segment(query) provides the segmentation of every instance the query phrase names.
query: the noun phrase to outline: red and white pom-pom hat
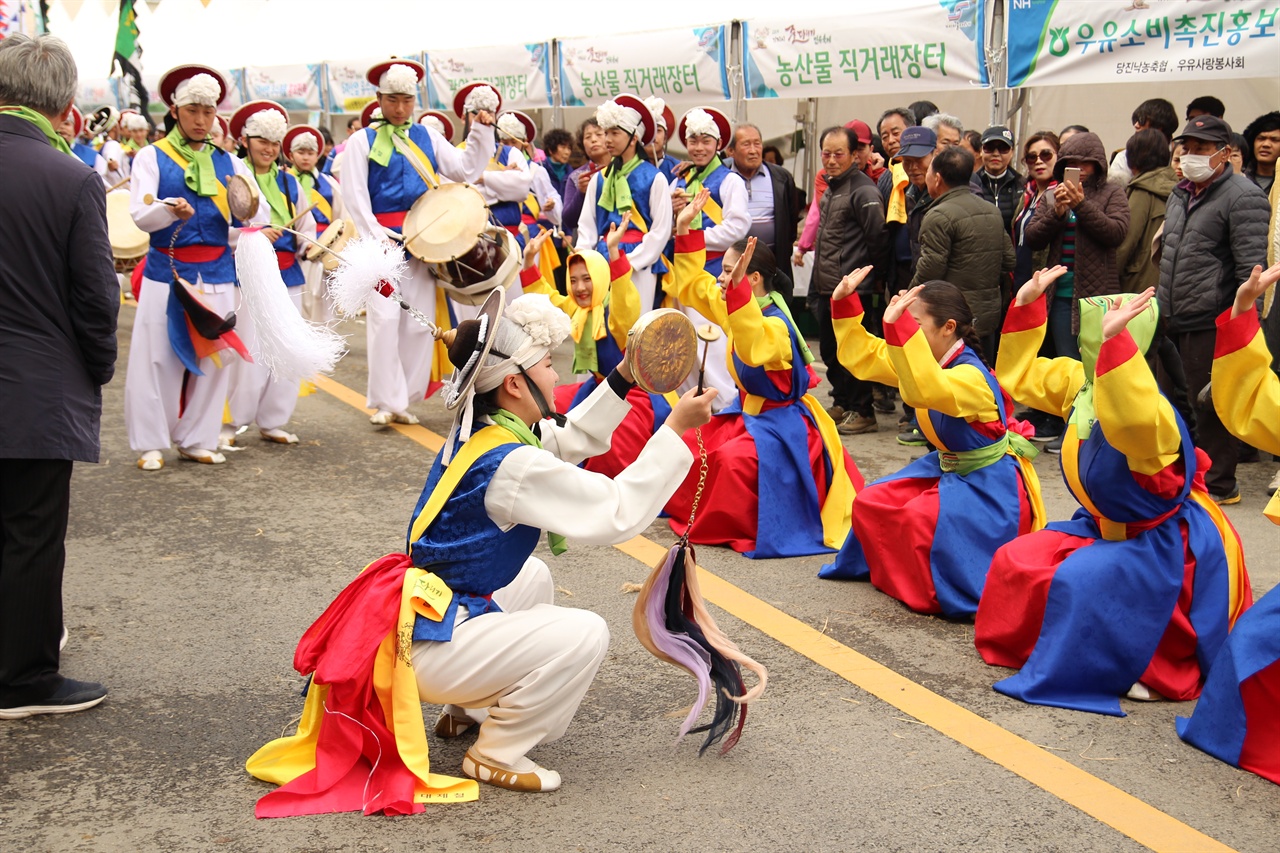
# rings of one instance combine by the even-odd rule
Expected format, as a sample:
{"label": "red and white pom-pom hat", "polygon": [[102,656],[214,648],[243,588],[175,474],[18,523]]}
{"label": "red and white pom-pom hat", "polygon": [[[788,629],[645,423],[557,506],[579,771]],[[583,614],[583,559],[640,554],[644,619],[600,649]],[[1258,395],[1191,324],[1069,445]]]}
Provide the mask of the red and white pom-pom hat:
{"label": "red and white pom-pom hat", "polygon": [[448,141],[452,142],[455,130],[453,120],[444,112],[437,110],[427,110],[418,116],[416,122],[428,127],[434,127]]}
{"label": "red and white pom-pom hat", "polygon": [[532,118],[523,112],[516,110],[509,110],[498,116],[496,123],[499,132],[506,136],[524,142],[531,142],[537,137],[537,127]]}
{"label": "red and white pom-pom hat", "polygon": [[228,118],[220,114],[215,116],[221,128],[222,133],[224,137],[230,137],[230,124]]}
{"label": "red and white pom-pom hat", "polygon": [[[376,88],[380,94],[405,94],[417,96],[418,88],[425,76],[425,68],[421,63],[411,59],[393,57],[393,58],[379,62],[369,68],[366,74],[367,81]],[[413,72],[413,80],[409,78],[406,68]]]}
{"label": "red and white pom-pom hat", "polygon": [[678,127],[678,137],[682,145],[687,148],[687,136],[692,135],[701,135],[714,136],[720,141],[717,150],[723,149],[731,140],[731,126],[727,116],[717,109],[709,107],[697,107],[688,111],[681,117]]}
{"label": "red and white pom-pom hat", "polygon": [[367,128],[375,121],[384,121],[378,101],[375,99],[367,104],[360,113],[360,122],[362,128]]}
{"label": "red and white pom-pom hat", "polygon": [[300,150],[314,150],[318,153],[324,150],[324,138],[318,129],[309,125],[301,124],[291,127],[286,133],[282,142],[282,150],[286,157],[292,159],[292,152],[296,146],[300,146]]}
{"label": "red and white pom-pom hat", "polygon": [[84,127],[84,119],[80,110],[73,104],[71,110],[70,117],[73,123],[73,138],[77,138],[82,134]]}
{"label": "red and white pom-pom hat", "polygon": [[636,135],[641,146],[652,144],[656,134],[656,123],[650,109],[641,99],[629,93],[618,95],[596,108],[595,118],[603,129],[618,128]]}
{"label": "red and white pom-pom hat", "polygon": [[254,100],[243,105],[235,111],[230,120],[229,128],[232,138],[238,140],[246,136],[263,138],[273,142],[282,142],[288,127],[288,112],[278,103],[268,100]]}
{"label": "red and white pom-pom hat", "polygon": [[[205,106],[216,106],[226,99],[229,88],[225,77],[217,70],[207,66],[195,64],[187,64],[170,69],[161,77],[159,85],[159,94],[162,101],[169,107],[198,103]],[[208,82],[203,79],[193,79],[202,75],[212,78],[219,90],[213,103],[208,103],[212,98],[212,91],[206,92],[204,84]]]}
{"label": "red and white pom-pom hat", "polygon": [[[464,118],[467,112],[479,109],[485,109],[496,116],[502,106],[502,97],[496,86],[486,81],[474,81],[465,85],[455,93],[453,104],[454,111],[458,118]],[[476,101],[482,102],[488,100],[488,104],[476,105]],[[468,101],[472,101],[472,109],[468,111]]]}

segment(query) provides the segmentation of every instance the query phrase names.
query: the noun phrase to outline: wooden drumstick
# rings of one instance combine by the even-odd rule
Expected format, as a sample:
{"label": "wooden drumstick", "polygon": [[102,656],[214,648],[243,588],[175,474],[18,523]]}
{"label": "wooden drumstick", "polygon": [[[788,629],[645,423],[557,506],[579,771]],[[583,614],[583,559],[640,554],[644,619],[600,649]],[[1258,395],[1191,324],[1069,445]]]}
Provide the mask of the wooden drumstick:
{"label": "wooden drumstick", "polygon": [[114,191],[123,187],[131,181],[131,176],[129,176],[120,181],[113,185],[107,188],[106,192],[110,192]]}
{"label": "wooden drumstick", "polygon": [[176,206],[177,201],[166,199],[156,199],[152,194],[148,193],[143,196],[144,205],[145,204],[149,205],[156,202],[172,207]]}
{"label": "wooden drumstick", "polygon": [[718,327],[711,324],[696,326],[695,331],[697,338],[705,343],[699,369],[699,380],[697,392],[700,396],[704,391],[705,366],[709,350],[709,343],[719,339],[721,335],[721,331]]}

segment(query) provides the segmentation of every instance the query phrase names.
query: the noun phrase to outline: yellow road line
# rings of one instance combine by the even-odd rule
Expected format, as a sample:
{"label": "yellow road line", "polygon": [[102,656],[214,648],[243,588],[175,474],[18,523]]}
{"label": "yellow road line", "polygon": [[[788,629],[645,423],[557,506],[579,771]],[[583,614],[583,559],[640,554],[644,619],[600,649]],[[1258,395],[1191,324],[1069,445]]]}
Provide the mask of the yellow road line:
{"label": "yellow road line", "polygon": [[[856,686],[1152,850],[1232,853],[1232,849],[1139,799],[838,642],[703,568],[699,568],[701,589],[708,601]],[[669,549],[640,535],[614,548],[650,567],[663,559]],[[313,380],[321,390],[369,414],[363,396],[331,379],[322,377]],[[443,444],[443,439],[420,425],[393,425],[396,430],[436,453]]]}

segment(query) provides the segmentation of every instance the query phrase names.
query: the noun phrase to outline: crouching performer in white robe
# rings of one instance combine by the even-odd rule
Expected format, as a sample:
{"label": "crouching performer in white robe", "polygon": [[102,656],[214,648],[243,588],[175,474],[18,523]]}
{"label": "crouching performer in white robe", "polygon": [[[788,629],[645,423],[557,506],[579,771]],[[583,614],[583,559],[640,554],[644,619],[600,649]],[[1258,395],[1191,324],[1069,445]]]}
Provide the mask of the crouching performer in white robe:
{"label": "crouching performer in white robe", "polygon": [[631,374],[624,364],[566,417],[554,415],[551,352],[569,332],[568,318],[540,294],[521,297],[499,318],[500,296],[491,296],[478,319],[462,322],[448,352],[457,369],[445,399],[457,411],[455,425],[418,501],[408,538],[408,553],[384,557],[356,578],[302,638],[294,666],[315,676],[297,735],[267,744],[248,761],[250,773],[283,786],[262,798],[256,811],[260,817],[349,810],[402,814],[420,811],[424,802],[457,802],[476,798],[475,782],[430,773],[420,702],[446,705],[435,729],[437,736],[455,737],[478,725],[477,740],[466,752],[461,771],[472,779],[526,793],[556,790],[561,776],[531,761],[527,752],[564,734],[605,655],[610,634],[603,619],[590,611],[554,606],[554,586],[547,565],[531,556],[542,531],[572,519],[574,541],[605,546],[630,539],[652,522],[694,461],[680,435],[709,421],[714,390],[684,396],[633,464],[612,479],[576,467],[580,460],[608,450],[611,432],[625,418]]}

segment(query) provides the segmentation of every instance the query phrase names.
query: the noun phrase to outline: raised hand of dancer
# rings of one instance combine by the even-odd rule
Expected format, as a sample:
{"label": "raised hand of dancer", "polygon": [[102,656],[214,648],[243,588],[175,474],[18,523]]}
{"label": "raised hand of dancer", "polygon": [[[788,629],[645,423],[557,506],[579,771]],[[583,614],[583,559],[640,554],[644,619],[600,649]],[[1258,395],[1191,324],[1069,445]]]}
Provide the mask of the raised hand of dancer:
{"label": "raised hand of dancer", "polygon": [[1231,315],[1233,319],[1254,308],[1256,300],[1280,280],[1280,262],[1264,271],[1261,265],[1255,265],[1249,277],[1239,288],[1237,292]]}
{"label": "raised hand of dancer", "polygon": [[681,436],[690,429],[703,426],[710,421],[712,414],[712,403],[719,393],[715,388],[708,388],[700,394],[694,389],[687,391],[672,409],[671,413],[664,424]]}
{"label": "raised hand of dancer", "polygon": [[1144,311],[1154,296],[1155,289],[1150,287],[1126,303],[1119,296],[1111,297],[1110,307],[1104,315],[1102,322],[1102,336],[1103,342],[1109,340],[1122,332],[1130,321]]}
{"label": "raised hand of dancer", "polygon": [[538,235],[528,240],[523,250],[523,266],[526,268],[531,268],[537,265],[543,245],[551,235],[550,229],[543,229]]}
{"label": "raised hand of dancer", "polygon": [[909,290],[894,295],[889,302],[883,316],[883,321],[887,323],[896,322],[906,312],[910,305],[917,301],[924,284],[913,287]]}
{"label": "raised hand of dancer", "polygon": [[832,295],[832,301],[840,301],[855,292],[857,288],[867,277],[874,270],[874,266],[869,265],[854,270],[844,277],[838,285]]}
{"label": "raised hand of dancer", "polygon": [[1019,306],[1025,306],[1034,302],[1042,296],[1054,282],[1068,271],[1064,265],[1059,265],[1036,271],[1030,279],[1022,285],[1017,294],[1015,304]]}
{"label": "raised hand of dancer", "polygon": [[699,189],[698,193],[693,198],[681,211],[677,219],[675,234],[680,235],[688,234],[693,220],[701,211],[710,198],[710,191],[704,187]]}
{"label": "raised hand of dancer", "polygon": [[608,258],[611,262],[616,260],[620,257],[619,247],[623,236],[627,230],[630,224],[632,216],[632,210],[626,210],[619,225],[611,225],[606,237],[606,245]]}
{"label": "raised hand of dancer", "polygon": [[[727,287],[731,287],[742,281],[748,274],[751,259],[756,248],[757,238],[753,237],[749,237],[747,241],[747,245],[731,269]],[[724,292],[722,288],[722,297]]]}

